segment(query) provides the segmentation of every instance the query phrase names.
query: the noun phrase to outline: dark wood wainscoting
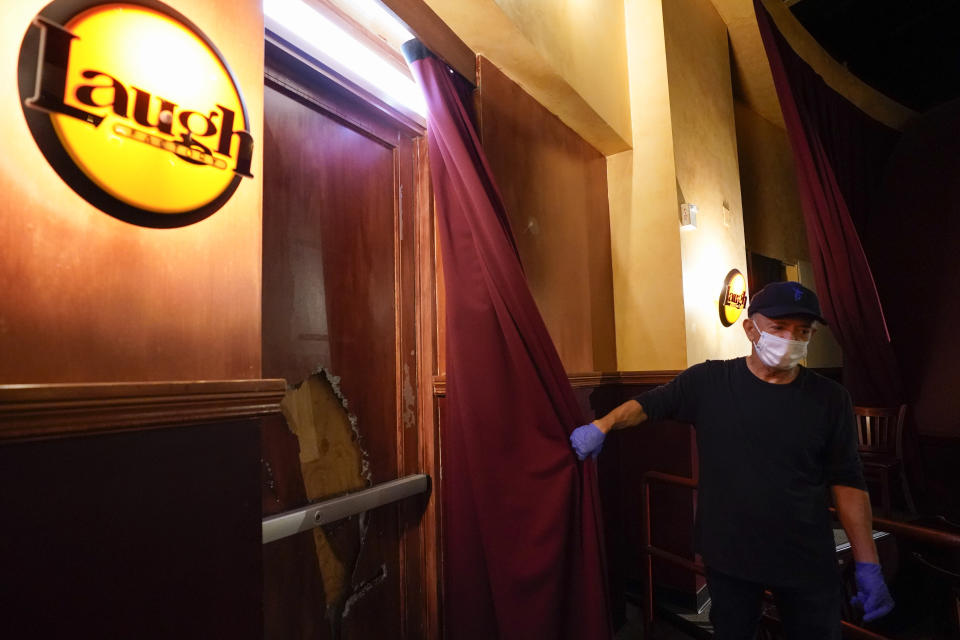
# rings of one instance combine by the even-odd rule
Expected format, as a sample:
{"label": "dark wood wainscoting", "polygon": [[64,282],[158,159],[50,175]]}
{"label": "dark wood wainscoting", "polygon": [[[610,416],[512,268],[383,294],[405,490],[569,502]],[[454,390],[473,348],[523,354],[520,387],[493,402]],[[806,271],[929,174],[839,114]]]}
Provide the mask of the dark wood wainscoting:
{"label": "dark wood wainscoting", "polygon": [[260,493],[259,425],[262,417],[277,413],[285,385],[279,380],[126,384],[0,386],[0,513],[4,517],[0,541],[2,636],[12,638],[261,638]]}

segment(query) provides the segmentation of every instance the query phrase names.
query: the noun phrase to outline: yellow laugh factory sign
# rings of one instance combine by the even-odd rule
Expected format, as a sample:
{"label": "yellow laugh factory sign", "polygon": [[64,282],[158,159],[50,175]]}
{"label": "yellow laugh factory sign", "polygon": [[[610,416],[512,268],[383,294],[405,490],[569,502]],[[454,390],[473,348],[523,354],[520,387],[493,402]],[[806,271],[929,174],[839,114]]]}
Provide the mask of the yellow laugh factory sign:
{"label": "yellow laugh factory sign", "polygon": [[178,227],[197,222],[217,211],[233,194],[243,178],[249,178],[254,146],[244,102],[230,71],[213,44],[183,16],[156,0],[134,0],[108,3],[79,0],[55,0],[34,19],[20,48],[19,75],[22,106],[30,131],[48,161],[66,183],[90,203],[116,218],[147,227]]}
{"label": "yellow laugh factory sign", "polygon": [[720,297],[719,311],[721,323],[726,327],[732,326],[739,318],[747,304],[747,287],[746,280],[739,270],[733,269],[725,277],[723,289]]}

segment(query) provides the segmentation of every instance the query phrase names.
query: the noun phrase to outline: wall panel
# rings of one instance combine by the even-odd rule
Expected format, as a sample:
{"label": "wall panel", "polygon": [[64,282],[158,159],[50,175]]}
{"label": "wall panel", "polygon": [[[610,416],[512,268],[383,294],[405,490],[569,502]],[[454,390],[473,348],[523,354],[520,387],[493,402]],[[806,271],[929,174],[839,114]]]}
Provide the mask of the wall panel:
{"label": "wall panel", "polygon": [[0,27],[0,96],[0,133],[7,152],[0,156],[0,234],[4,249],[0,254],[0,383],[160,380],[259,378],[260,231],[263,41],[261,3],[256,0],[167,0],[167,4],[183,13],[213,41],[233,71],[249,112],[254,143],[253,179],[244,179],[229,202],[208,219],[180,229],[149,229],[122,222],[93,207],[71,190],[45,160],[26,126],[17,91],[17,60],[21,40],[34,15],[47,4],[46,0],[15,0],[4,3],[4,18]]}
{"label": "wall panel", "polygon": [[482,143],[504,200],[530,287],[567,371],[608,371],[616,369],[610,241],[605,158],[526,93],[485,58],[480,57],[480,126]]}
{"label": "wall panel", "polygon": [[260,420],[278,411],[284,383],[278,380],[251,381],[94,385],[23,385],[0,388],[0,479],[7,488],[0,495],[4,526],[0,557],[4,570],[0,593],[4,606],[3,637],[175,638],[227,637],[251,640],[261,637],[260,505],[258,500]]}

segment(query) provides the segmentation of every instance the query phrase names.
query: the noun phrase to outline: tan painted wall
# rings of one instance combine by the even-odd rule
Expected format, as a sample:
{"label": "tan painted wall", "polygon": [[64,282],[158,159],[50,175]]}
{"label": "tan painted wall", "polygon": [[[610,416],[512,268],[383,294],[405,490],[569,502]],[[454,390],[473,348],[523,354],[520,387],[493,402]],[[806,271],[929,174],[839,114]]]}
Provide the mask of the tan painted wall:
{"label": "tan painted wall", "polygon": [[[607,154],[618,363],[621,370],[680,368],[708,357],[727,357],[741,353],[737,328],[722,329],[714,309],[722,280],[729,267],[746,271],[744,245],[755,241],[758,251],[802,267],[806,249],[789,152],[782,124],[750,0],[624,0],[622,17],[614,0],[584,2],[541,0],[426,0],[432,9],[477,52],[483,54],[603,153]],[[810,38],[789,21],[789,10],[773,7],[774,17],[791,41],[835,78],[844,77],[843,92],[889,115],[888,120],[902,121],[909,113],[866,90],[810,47]],[[676,220],[680,198],[700,206],[700,230],[680,233]],[[831,337],[822,338],[812,352],[811,365],[828,367],[839,363],[839,349]],[[619,35],[621,17],[625,39],[630,125],[624,127]],[[757,105],[734,109],[728,35],[732,40],[740,92]],[[727,203],[734,217],[731,227],[722,226],[722,203]],[[617,139],[630,140],[633,149],[619,153]],[[737,135],[748,148],[738,163]],[[751,218],[750,208],[766,213]],[[738,182],[744,182],[742,202]]]}
{"label": "tan painted wall", "polygon": [[681,252],[677,211],[676,177],[661,0],[626,0],[625,7],[630,86],[633,150],[608,157],[608,184],[617,340],[617,359],[620,370],[659,370],[682,369],[687,365]]}
{"label": "tan painted wall", "polygon": [[[749,250],[799,267],[801,283],[815,291],[816,287],[810,262],[805,228],[790,145],[785,131],[761,117],[744,104],[738,102],[735,106],[737,137],[739,152],[745,238]],[[807,363],[811,367],[842,367],[842,354],[839,345],[829,329],[822,327],[811,343]]]}
{"label": "tan painted wall", "polygon": [[625,24],[623,0],[601,0],[562,2],[554,0],[495,0],[497,4],[533,45],[616,132],[626,140],[630,139],[631,124],[630,119]]}
{"label": "tan painted wall", "polygon": [[618,368],[622,370],[682,369],[687,365],[680,234],[677,221],[677,191],[661,0],[598,0],[594,2],[556,2],[552,0],[427,0],[427,4],[466,44],[495,64],[499,69],[607,157],[607,168]]}
{"label": "tan painted wall", "polygon": [[606,159],[502,73],[490,61],[479,58],[479,116],[481,141],[504,201],[526,277],[527,283],[567,372],[610,371],[617,370],[611,268]]}
{"label": "tan painted wall", "polygon": [[251,378],[260,377],[260,248],[263,57],[263,22],[259,0],[166,0],[167,4],[185,14],[215,43],[235,74],[250,115],[254,140],[253,179],[244,179],[230,201],[208,219],[180,229],[149,229],[118,221],[90,205],[64,183],[44,158],[26,126],[17,89],[17,59],[22,37],[35,15],[47,4],[47,0],[8,0],[4,5],[0,33],[0,107],[5,115],[0,130],[6,152],[0,155],[0,240],[5,248],[0,254],[0,287],[5,301],[0,308],[0,383],[26,383]]}
{"label": "tan painted wall", "polygon": [[425,0],[427,5],[478,55],[483,55],[534,98],[603,154],[613,154],[630,148],[630,114],[623,29],[622,4],[619,0],[598,0],[594,2],[557,2],[550,0]]}
{"label": "tan painted wall", "polygon": [[808,257],[808,247],[791,151],[786,132],[781,128],[767,121],[741,102],[736,102],[736,118],[737,140],[740,156],[740,169],[746,243],[749,250],[795,265],[799,259]]}
{"label": "tan painted wall", "polygon": [[[746,275],[746,265],[733,98],[726,26],[709,0],[663,0],[663,15],[678,197],[699,207],[698,228],[680,231],[682,252],[687,364],[694,364],[709,359],[722,359],[740,356],[748,352],[748,344],[738,323],[726,328],[720,323],[718,306],[724,278],[734,267]],[[728,205],[731,215],[730,226],[724,226],[723,203]]]}

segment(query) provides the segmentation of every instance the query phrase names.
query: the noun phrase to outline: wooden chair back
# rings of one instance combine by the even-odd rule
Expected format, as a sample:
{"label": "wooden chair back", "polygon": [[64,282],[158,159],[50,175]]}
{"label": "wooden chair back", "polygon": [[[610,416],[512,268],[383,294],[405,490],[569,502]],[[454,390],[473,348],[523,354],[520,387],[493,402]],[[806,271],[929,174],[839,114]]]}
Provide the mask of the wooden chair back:
{"label": "wooden chair back", "polygon": [[906,404],[897,407],[863,407],[855,406],[854,411],[859,442],[859,448],[861,452],[891,455],[902,460],[902,438],[906,409]]}

